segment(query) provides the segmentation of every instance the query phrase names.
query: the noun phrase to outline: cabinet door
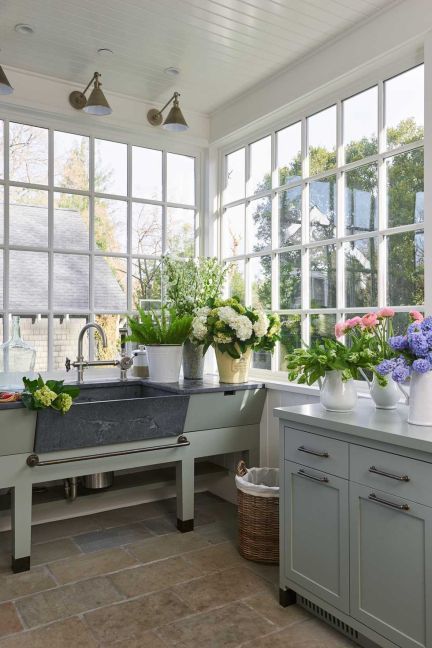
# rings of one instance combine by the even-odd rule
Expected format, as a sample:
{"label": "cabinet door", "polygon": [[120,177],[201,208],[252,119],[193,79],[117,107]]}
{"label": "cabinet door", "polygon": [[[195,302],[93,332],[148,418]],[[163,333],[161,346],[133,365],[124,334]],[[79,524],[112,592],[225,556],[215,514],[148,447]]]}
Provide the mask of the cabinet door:
{"label": "cabinet door", "polygon": [[372,629],[404,648],[432,647],[432,509],[368,487],[350,483],[351,549],[351,615]]}
{"label": "cabinet door", "polygon": [[287,557],[285,562],[286,578],[302,586],[342,611],[349,612],[349,520],[348,481],[295,463],[285,461],[285,527],[283,537],[285,545],[282,549]]}

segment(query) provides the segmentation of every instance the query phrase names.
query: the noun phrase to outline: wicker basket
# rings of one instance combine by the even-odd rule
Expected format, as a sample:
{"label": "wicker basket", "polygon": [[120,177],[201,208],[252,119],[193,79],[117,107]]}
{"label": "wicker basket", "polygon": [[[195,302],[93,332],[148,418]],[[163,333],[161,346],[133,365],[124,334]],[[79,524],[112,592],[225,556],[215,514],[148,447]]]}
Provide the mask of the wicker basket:
{"label": "wicker basket", "polygon": [[[239,552],[246,559],[257,562],[271,564],[279,564],[279,497],[260,497],[245,493],[238,489],[239,541]],[[244,476],[247,472],[245,461],[240,461],[236,468],[237,475]]]}

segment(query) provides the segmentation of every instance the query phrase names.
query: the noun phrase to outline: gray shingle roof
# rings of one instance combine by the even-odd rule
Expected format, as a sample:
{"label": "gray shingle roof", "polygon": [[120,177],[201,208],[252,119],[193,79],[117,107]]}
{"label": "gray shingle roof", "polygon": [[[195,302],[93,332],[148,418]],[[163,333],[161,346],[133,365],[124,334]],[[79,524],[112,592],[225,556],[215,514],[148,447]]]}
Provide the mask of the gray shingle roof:
{"label": "gray shingle roof", "polygon": [[[31,251],[11,251],[10,276],[10,304],[12,309],[27,309],[36,312],[47,308],[48,282],[48,255],[44,253],[35,253]],[[76,254],[56,254],[54,258],[54,307],[57,311],[71,313],[75,310],[89,310],[88,298],[89,268],[88,256]],[[11,244],[32,247],[47,247],[48,220],[46,207],[10,204],[10,216]],[[89,236],[87,227],[80,214],[76,209],[54,209],[55,237],[54,248],[88,250]],[[94,282],[95,304],[100,310],[126,310],[126,298],[110,266],[104,257],[95,257]],[[0,215],[3,212],[0,204]]]}

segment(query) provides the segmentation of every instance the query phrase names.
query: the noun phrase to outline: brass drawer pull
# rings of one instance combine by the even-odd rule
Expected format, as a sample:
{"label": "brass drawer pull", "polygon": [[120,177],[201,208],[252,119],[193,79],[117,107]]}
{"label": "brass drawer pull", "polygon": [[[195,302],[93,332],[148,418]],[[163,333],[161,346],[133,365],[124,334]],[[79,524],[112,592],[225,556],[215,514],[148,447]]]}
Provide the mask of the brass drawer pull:
{"label": "brass drawer pull", "polygon": [[299,469],[298,473],[296,473],[300,476],[305,477],[318,482],[324,483],[328,483],[330,481],[329,480],[326,476],[322,477],[318,477],[310,474],[303,470],[304,469]]}
{"label": "brass drawer pull", "polygon": [[408,475],[399,475],[380,470],[375,467],[376,466],[372,466],[369,468],[369,472],[375,474],[379,475],[393,479],[397,481],[401,481],[406,482],[410,481],[410,479]]}
{"label": "brass drawer pull", "polygon": [[398,510],[405,511],[409,511],[410,509],[409,505],[404,503],[405,504],[398,504],[378,497],[375,493],[371,493],[368,497],[369,500],[373,502],[383,504],[387,506]]}
{"label": "brass drawer pull", "polygon": [[190,442],[185,435],[180,435],[175,443],[153,446],[142,448],[136,448],[128,450],[115,451],[97,454],[77,456],[63,458],[44,460],[40,460],[38,454],[32,454],[27,457],[27,465],[32,468],[38,466],[46,466],[100,459],[137,454],[154,451],[178,448],[188,446],[190,445]]}
{"label": "brass drawer pull", "polygon": [[296,449],[300,452],[306,453],[312,455],[323,458],[328,458],[330,454],[326,451],[320,451],[309,448],[306,447],[302,445]]}

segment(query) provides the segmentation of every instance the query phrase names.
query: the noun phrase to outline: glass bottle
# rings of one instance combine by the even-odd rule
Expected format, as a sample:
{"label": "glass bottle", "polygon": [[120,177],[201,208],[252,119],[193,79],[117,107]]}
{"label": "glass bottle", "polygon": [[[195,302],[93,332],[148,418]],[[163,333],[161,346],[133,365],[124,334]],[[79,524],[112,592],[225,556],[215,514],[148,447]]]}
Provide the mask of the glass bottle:
{"label": "glass bottle", "polygon": [[9,387],[22,388],[22,376],[34,371],[36,356],[36,349],[24,341],[21,336],[20,325],[20,316],[12,316],[12,335],[10,339],[0,346],[0,370],[2,373],[0,376],[0,385]]}

